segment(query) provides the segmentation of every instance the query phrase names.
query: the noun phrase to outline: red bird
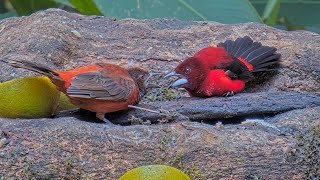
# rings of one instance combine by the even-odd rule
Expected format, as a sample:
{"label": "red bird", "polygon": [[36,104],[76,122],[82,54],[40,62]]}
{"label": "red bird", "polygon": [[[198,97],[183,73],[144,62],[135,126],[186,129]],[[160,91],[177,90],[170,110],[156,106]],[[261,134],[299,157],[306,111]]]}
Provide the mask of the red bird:
{"label": "red bird", "polygon": [[105,113],[118,111],[126,109],[131,105],[137,104],[142,96],[146,94],[146,87],[144,83],[150,74],[139,68],[133,68],[125,69],[117,65],[102,63],[93,64],[66,71],[52,70],[44,66],[25,61],[11,60],[0,60],[14,67],[26,69],[48,76],[52,82],[56,85],[57,89],[67,95],[72,103],[78,107],[84,109],[94,112],[96,112],[96,116],[100,119],[109,122],[105,117]]}
{"label": "red bird", "polygon": [[217,47],[210,46],[203,49],[196,53],[194,56],[187,59],[182,62],[176,67],[174,72],[167,74],[166,77],[173,76],[181,77],[173,83],[170,87],[183,87],[188,91],[190,95],[195,96],[207,97],[214,96],[230,96],[243,90],[246,83],[254,79],[254,74],[258,72],[275,70],[274,65],[278,64],[281,55],[275,53],[277,49],[273,47],[264,46],[259,42],[254,42],[250,37],[246,36],[245,37],[236,39],[235,41],[228,40],[222,43],[219,43]]}

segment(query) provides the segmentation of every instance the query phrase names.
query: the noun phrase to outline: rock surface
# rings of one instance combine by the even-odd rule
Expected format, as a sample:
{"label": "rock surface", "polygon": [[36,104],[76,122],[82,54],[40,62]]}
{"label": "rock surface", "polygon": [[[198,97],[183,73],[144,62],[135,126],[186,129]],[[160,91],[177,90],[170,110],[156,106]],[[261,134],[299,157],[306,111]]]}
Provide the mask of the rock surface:
{"label": "rock surface", "polygon": [[[188,113],[177,112],[189,117],[201,121],[202,117],[198,112],[193,114],[190,104],[197,102],[207,112],[211,112],[209,103],[222,104],[235,103],[239,105],[224,114],[222,108],[220,118],[227,116],[248,118],[252,115],[260,115],[265,121],[258,120],[240,124],[214,125],[183,120],[162,124],[123,126],[112,126],[100,123],[89,118],[80,118],[71,114],[66,117],[58,117],[51,119],[0,119],[0,178],[8,178],[75,179],[79,177],[97,179],[116,179],[126,171],[138,166],[150,164],[164,164],[171,165],[183,170],[194,179],[302,179],[308,177],[317,177],[320,165],[319,158],[308,157],[310,150],[315,157],[319,155],[320,135],[320,110],[319,106],[320,76],[320,35],[304,31],[286,32],[263,25],[254,23],[227,25],[212,22],[188,22],[166,19],[142,20],[129,19],[117,20],[110,18],[72,14],[60,10],[53,9],[39,12],[27,17],[5,19],[0,22],[0,48],[1,56],[36,61],[58,69],[66,69],[95,62],[106,62],[129,66],[136,65],[155,71],[169,71],[182,60],[205,46],[214,45],[221,41],[247,35],[265,45],[277,47],[282,56],[280,72],[264,83],[254,84],[245,90],[249,93],[242,93],[230,98],[190,99],[185,98],[177,101],[190,107],[183,110]],[[151,106],[152,104],[165,105],[171,110],[176,102],[159,102],[168,91],[163,88],[155,88],[150,91],[144,102]],[[15,69],[1,63],[0,82],[17,77],[33,74],[23,70]],[[273,117],[265,117],[273,102],[278,106],[282,106],[277,101],[277,95],[283,99],[283,108],[272,113]],[[241,96],[244,102],[255,99],[253,113],[241,114],[249,107],[240,107]],[[153,80],[161,86],[167,86],[168,82],[161,78]],[[209,114],[203,119],[216,119],[215,115]],[[138,118],[140,113],[134,113]],[[263,100],[263,93],[267,99]]]}
{"label": "rock surface", "polygon": [[[107,118],[118,124],[127,124],[131,116],[138,117],[142,120],[148,120],[155,124],[160,119],[179,120],[184,120],[203,121],[205,120],[209,122],[222,121],[229,123],[238,118],[239,119],[249,116],[254,117],[268,116],[296,109],[299,109],[307,107],[313,107],[320,106],[320,93],[313,93],[309,92],[305,93],[297,92],[261,92],[257,93],[241,93],[234,97],[228,98],[222,97],[208,98],[204,99],[200,98],[184,98],[174,101],[153,102],[146,105],[139,105],[145,108],[162,111],[167,114],[162,115],[146,112],[141,113],[141,110],[134,109],[119,113],[109,114]],[[164,111],[169,109],[171,111]]]}

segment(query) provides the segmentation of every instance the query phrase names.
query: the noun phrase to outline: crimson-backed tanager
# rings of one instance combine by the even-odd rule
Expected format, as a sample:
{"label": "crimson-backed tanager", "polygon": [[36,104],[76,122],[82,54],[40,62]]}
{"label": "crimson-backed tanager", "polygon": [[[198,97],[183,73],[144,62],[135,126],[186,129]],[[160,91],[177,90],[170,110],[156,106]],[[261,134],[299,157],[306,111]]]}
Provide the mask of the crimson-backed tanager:
{"label": "crimson-backed tanager", "polygon": [[275,66],[279,63],[280,54],[275,53],[277,49],[273,47],[264,46],[259,42],[254,42],[250,37],[246,36],[242,38],[238,38],[234,41],[230,40],[218,44],[217,47],[211,46],[202,49],[192,56],[183,61],[176,67],[174,71],[166,75],[167,77],[172,76],[178,76],[179,78],[171,84],[171,87],[181,87],[186,89],[191,96],[209,97],[212,96],[230,96],[243,90],[246,83],[254,79],[255,73],[259,72],[276,70]]}
{"label": "crimson-backed tanager", "polygon": [[93,64],[65,71],[53,70],[45,66],[30,62],[8,59],[2,59],[1,61],[5,62],[16,68],[21,68],[29,70],[48,76],[52,82],[56,85],[57,89],[67,95],[72,103],[78,107],[89,111],[96,112],[96,116],[100,119],[109,122],[105,118],[106,113],[123,110],[128,108],[128,106],[137,104],[142,96],[146,94],[145,80],[150,76],[148,72],[139,68],[130,68],[126,69],[114,64],[100,63]]}

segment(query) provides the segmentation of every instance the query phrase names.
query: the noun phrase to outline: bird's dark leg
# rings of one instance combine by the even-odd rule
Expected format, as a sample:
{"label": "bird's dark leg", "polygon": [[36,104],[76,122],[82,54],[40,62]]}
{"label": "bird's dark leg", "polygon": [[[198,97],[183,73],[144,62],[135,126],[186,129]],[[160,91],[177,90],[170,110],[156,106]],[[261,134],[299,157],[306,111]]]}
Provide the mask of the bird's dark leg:
{"label": "bird's dark leg", "polygon": [[101,113],[97,112],[96,115],[97,118],[103,121],[107,124],[113,125],[113,123],[106,118],[105,117],[105,113]]}
{"label": "bird's dark leg", "polygon": [[234,96],[235,94],[235,92],[234,91],[231,91],[224,93],[223,96],[226,97]]}

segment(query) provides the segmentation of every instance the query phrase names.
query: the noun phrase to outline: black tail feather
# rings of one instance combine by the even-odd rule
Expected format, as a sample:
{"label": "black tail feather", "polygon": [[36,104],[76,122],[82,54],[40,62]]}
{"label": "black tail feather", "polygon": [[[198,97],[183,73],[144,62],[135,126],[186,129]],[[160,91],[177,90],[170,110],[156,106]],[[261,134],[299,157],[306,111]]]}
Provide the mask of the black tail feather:
{"label": "black tail feather", "polygon": [[43,65],[41,65],[34,63],[26,61],[15,60],[11,59],[4,58],[0,58],[0,62],[1,61],[10,65],[16,68],[20,68],[25,69],[35,72],[36,72],[40,74],[45,75],[50,77],[59,78],[59,75],[55,72],[49,68]]}
{"label": "black tail feather", "polygon": [[250,37],[246,36],[241,38],[237,38],[235,41],[229,40],[226,41],[217,45],[220,47],[224,47],[229,54],[237,58],[241,57],[242,58],[244,59],[252,65],[253,65],[253,71],[251,72],[258,72],[267,70],[273,66],[271,65],[278,64],[281,55],[280,54],[276,54],[277,49],[273,47],[264,46],[259,42],[253,42],[253,41]]}

